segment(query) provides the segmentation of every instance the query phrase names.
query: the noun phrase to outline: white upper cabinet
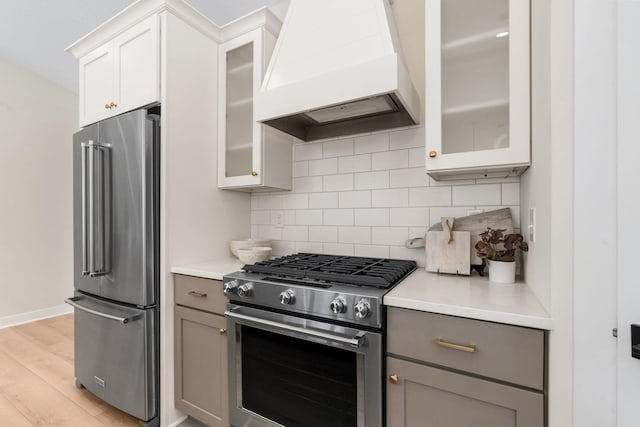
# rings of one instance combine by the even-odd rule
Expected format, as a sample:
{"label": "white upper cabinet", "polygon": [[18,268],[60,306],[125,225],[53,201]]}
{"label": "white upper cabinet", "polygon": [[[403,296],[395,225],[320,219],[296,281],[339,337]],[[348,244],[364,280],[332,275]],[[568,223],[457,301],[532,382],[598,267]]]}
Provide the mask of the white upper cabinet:
{"label": "white upper cabinet", "polygon": [[529,0],[426,0],[426,81],[425,92],[426,164],[427,173],[435,179],[446,179],[518,176],[530,165],[530,143]]}
{"label": "white upper cabinet", "polygon": [[118,36],[79,58],[79,78],[80,82],[79,97],[80,102],[79,123],[83,126],[159,101],[160,47],[159,15],[152,15],[118,35]]}
{"label": "white upper cabinet", "polygon": [[219,95],[218,140],[218,187],[246,191],[279,189],[290,190],[292,186],[292,137],[255,121],[254,116],[254,95],[260,88],[268,60],[275,44],[275,36],[263,27],[259,27],[222,43],[219,49]]}

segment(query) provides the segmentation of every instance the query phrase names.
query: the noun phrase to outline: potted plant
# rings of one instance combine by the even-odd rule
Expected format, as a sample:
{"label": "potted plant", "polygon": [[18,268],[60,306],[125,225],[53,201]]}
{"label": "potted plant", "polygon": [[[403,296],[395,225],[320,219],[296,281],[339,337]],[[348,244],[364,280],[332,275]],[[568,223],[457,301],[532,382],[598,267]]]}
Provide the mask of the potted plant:
{"label": "potted plant", "polygon": [[487,230],[479,235],[481,240],[476,243],[475,247],[477,254],[483,261],[483,266],[489,268],[489,280],[493,282],[504,283],[514,283],[515,279],[516,262],[515,262],[517,254],[521,251],[528,251],[528,245],[521,234],[515,233],[506,234],[504,229],[493,229],[488,226]]}

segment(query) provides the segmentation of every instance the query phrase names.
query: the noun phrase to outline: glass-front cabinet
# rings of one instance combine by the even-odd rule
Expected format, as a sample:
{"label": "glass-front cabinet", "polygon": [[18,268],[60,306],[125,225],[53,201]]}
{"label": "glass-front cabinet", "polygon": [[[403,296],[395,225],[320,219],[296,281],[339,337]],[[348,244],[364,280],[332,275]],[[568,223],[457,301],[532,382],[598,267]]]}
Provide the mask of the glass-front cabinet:
{"label": "glass-front cabinet", "polygon": [[256,189],[291,189],[292,153],[292,137],[254,121],[253,106],[254,93],[259,90],[265,70],[265,65],[275,44],[275,36],[262,28],[257,28],[221,44],[219,49],[219,101],[218,138],[218,187],[223,188],[250,191]]}
{"label": "glass-front cabinet", "polygon": [[435,179],[447,179],[518,176],[527,169],[530,162],[529,4],[529,0],[426,0],[426,102],[425,106],[426,148],[426,172]]}

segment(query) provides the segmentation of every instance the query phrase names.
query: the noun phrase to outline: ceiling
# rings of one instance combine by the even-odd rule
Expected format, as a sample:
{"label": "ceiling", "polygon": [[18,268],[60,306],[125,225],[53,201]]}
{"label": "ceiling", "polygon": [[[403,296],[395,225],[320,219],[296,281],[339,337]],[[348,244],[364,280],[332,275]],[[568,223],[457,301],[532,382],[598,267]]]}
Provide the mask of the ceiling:
{"label": "ceiling", "polygon": [[[3,0],[2,5],[3,11],[0,15],[0,56],[18,64],[76,93],[78,89],[78,69],[77,62],[70,53],[64,52],[65,48],[131,4],[135,0],[58,0],[54,1],[34,0]],[[273,6],[283,0],[184,0],[215,23],[221,26],[262,6]]]}

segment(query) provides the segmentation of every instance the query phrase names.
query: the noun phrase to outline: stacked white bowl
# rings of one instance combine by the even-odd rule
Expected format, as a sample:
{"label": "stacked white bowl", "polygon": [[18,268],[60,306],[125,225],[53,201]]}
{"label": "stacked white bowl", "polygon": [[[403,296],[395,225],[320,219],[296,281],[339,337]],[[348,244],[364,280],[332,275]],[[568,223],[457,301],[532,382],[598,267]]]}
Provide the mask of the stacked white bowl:
{"label": "stacked white bowl", "polygon": [[228,244],[233,255],[237,257],[246,264],[251,264],[266,260],[270,257],[272,249],[270,246],[271,242],[270,240],[248,238],[248,239],[231,240]]}

